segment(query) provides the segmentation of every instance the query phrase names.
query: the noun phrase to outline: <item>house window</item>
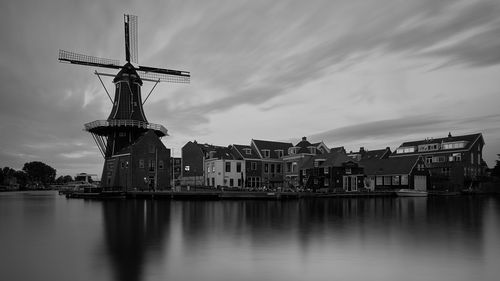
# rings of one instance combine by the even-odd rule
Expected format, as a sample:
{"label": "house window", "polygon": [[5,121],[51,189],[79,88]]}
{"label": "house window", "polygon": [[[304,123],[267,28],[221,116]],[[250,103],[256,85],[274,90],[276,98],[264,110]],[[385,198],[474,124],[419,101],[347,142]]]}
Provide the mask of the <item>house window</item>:
{"label": "house window", "polygon": [[215,172],[215,167],[214,163],[211,163],[211,169],[214,174]]}
{"label": "house window", "polygon": [[155,169],[155,163],[154,159],[150,159],[149,162],[149,169],[150,171],[154,171]]}
{"label": "house window", "polygon": [[159,160],[159,165],[158,163],[159,169],[164,169],[164,164],[163,160]]}
{"label": "house window", "polygon": [[240,187],[242,186],[242,181],[243,180],[239,179],[237,181],[237,186]]}
{"label": "house window", "polygon": [[345,173],[347,174],[351,174],[351,168],[345,168]]}
{"label": "house window", "polygon": [[212,183],[212,186],[216,187],[215,186],[215,178],[213,178],[211,179]]}
{"label": "house window", "polygon": [[325,175],[329,173],[329,168],[328,167],[324,167],[324,173]]}
{"label": "house window", "polygon": [[456,162],[460,162],[462,161],[461,157],[461,153],[453,153],[451,157],[450,155],[450,162],[454,161]]}
{"label": "house window", "polygon": [[305,176],[306,176],[306,170],[304,170],[306,169],[302,170],[302,175]]}
{"label": "house window", "polygon": [[281,164],[277,164],[276,167],[276,173],[281,173],[281,166],[282,168]]}
{"label": "house window", "polygon": [[225,172],[231,172],[231,162],[226,162],[225,165]]}
{"label": "house window", "polygon": [[324,180],[324,185],[325,187],[329,186],[329,180],[330,179],[326,178]]}
{"label": "house window", "polygon": [[376,185],[380,186],[383,185],[383,177],[381,176],[376,176]]}
{"label": "house window", "polygon": [[190,167],[191,166],[187,165],[184,167],[184,171],[190,171]]}
{"label": "house window", "polygon": [[240,173],[241,171],[241,164],[242,163],[238,162],[236,164],[236,172]]}
{"label": "house window", "polygon": [[275,150],[276,153],[278,158],[284,157],[283,156],[283,150]]}
{"label": "house window", "polygon": [[266,158],[270,158],[270,150],[266,149],[264,149],[262,151],[263,153],[263,157]]}
{"label": "house window", "polygon": [[257,163],[255,162],[251,162],[251,170],[257,170]]}
{"label": "house window", "polygon": [[207,165],[207,173],[210,173],[210,167],[211,166]]}
{"label": "house window", "polygon": [[244,151],[246,155],[251,155],[251,149],[249,148],[245,148]]}
{"label": "house window", "polygon": [[265,173],[269,173],[269,166],[266,162],[266,164],[264,164],[264,171]]}
{"label": "house window", "polygon": [[431,164],[432,162],[432,158],[433,157],[430,156],[426,157],[426,162],[427,164]]}
{"label": "house window", "polygon": [[408,175],[401,175],[401,185],[408,185]]}
{"label": "house window", "polygon": [[141,159],[139,161],[139,168],[144,168],[144,161],[145,160]]}
{"label": "house window", "polygon": [[292,164],[292,173],[298,172],[297,171],[297,164],[298,163],[294,162]]}
{"label": "house window", "polygon": [[317,185],[318,183],[318,179],[316,177],[314,180],[314,184]]}
{"label": "house window", "polygon": [[398,176],[393,176],[392,179],[392,185],[399,185],[400,183],[400,177]]}
{"label": "house window", "polygon": [[234,179],[231,178],[230,181],[230,187],[233,187],[234,185]]}
{"label": "house window", "polygon": [[384,185],[391,185],[392,181],[392,177],[390,176],[385,176],[383,177],[384,181]]}
{"label": "house window", "polygon": [[316,154],[316,148],[314,147],[309,147],[309,150],[311,154]]}

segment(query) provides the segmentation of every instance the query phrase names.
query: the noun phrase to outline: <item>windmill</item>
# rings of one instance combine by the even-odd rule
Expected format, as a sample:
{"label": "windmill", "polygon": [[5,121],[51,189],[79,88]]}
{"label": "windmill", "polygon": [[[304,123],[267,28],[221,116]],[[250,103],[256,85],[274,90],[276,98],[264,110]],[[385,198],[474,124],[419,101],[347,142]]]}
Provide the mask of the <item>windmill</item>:
{"label": "windmill", "polygon": [[[159,82],[190,83],[190,73],[186,71],[144,66],[138,65],[138,47],[137,16],[131,15],[124,15],[125,41],[125,57],[126,63],[122,65],[118,60],[95,57],[62,50],[59,50],[59,62],[120,70],[116,75],[96,72],[112,104],[112,111],[106,120],[97,120],[84,125],[84,130],[90,132],[100,151],[105,160],[101,182],[102,187],[129,189],[145,183],[150,187],[158,186],[159,178],[158,168],[169,163],[169,159],[160,159],[167,154],[170,158],[170,152],[158,138],[168,135],[167,130],[164,126],[148,122],[145,116],[143,105],[149,97]],[[100,76],[114,76],[115,92],[114,100],[109,94]],[[155,83],[147,97],[143,100],[141,96],[141,89],[144,80]],[[149,147],[149,157],[146,152],[139,155],[137,151],[143,151],[142,147]]]}

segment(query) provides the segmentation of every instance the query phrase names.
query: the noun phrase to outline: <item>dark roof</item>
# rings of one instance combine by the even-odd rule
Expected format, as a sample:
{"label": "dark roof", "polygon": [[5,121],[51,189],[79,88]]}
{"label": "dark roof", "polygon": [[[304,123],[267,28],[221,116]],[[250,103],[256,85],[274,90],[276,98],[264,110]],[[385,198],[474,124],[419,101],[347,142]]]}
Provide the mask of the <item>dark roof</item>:
{"label": "dark roof", "polygon": [[[239,145],[233,144],[232,146],[239,152],[244,159],[260,159],[259,155],[258,154],[251,146],[247,145]],[[247,154],[245,153],[245,149],[249,149],[251,150],[251,154]]]}
{"label": "dark roof", "polygon": [[218,159],[222,159],[235,160],[242,159],[241,156],[237,155],[228,147],[212,146],[212,148],[207,152],[214,152],[212,156],[208,159],[214,159],[214,158]]}
{"label": "dark roof", "polygon": [[317,155],[307,160],[303,165],[303,169],[308,169],[314,167],[314,162],[318,160],[324,160],[324,162],[320,165],[317,167],[339,167],[343,166],[344,163],[351,162],[355,162],[356,164],[356,161],[349,157],[344,153],[339,151],[332,151],[329,153],[324,154],[320,155]]}
{"label": "dark roof", "polygon": [[360,166],[364,167],[364,173],[367,175],[381,175],[404,174],[410,174],[413,168],[416,164],[419,157],[418,155],[413,155],[413,156],[393,158],[379,159],[368,159],[359,161]]}
{"label": "dark roof", "polygon": [[407,142],[404,142],[400,147],[416,146],[424,144],[441,143],[452,142],[465,141],[469,142],[465,148],[466,150],[478,137],[483,136],[479,133],[477,134],[473,134],[458,136],[453,136],[449,135],[448,137],[442,138],[434,138],[423,140]]}
{"label": "dark roof", "polygon": [[293,147],[293,143],[277,142],[273,141],[257,140],[252,140],[258,150],[260,150],[261,155],[263,155],[262,150],[266,149],[270,150],[270,158],[278,159],[278,155],[276,154],[276,150],[283,150],[283,156],[288,155],[288,148]]}
{"label": "dark roof", "polygon": [[386,153],[389,154],[391,153],[389,149],[387,148],[383,149],[373,150],[365,151],[362,155],[362,160],[367,159],[381,159]]}

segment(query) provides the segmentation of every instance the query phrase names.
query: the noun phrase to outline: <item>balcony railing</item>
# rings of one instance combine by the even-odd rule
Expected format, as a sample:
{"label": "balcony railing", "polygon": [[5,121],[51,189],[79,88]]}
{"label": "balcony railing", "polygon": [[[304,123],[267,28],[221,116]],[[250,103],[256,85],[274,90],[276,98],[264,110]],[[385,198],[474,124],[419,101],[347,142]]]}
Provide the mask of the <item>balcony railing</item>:
{"label": "balcony railing", "polygon": [[91,122],[85,124],[84,126],[86,131],[91,131],[95,129],[106,127],[134,127],[139,128],[150,129],[161,132],[165,135],[168,135],[168,131],[165,127],[161,125],[137,120],[125,119],[116,119],[112,120],[98,120]]}

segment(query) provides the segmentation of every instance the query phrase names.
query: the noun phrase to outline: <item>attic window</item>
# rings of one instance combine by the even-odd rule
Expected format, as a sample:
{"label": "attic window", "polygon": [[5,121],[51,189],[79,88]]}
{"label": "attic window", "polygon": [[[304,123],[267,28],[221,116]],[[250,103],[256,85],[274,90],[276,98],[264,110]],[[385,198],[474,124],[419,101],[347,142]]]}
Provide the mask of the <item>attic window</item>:
{"label": "attic window", "polygon": [[251,149],[249,148],[244,148],[244,151],[246,155],[251,155]]}
{"label": "attic window", "polygon": [[282,150],[275,150],[276,153],[278,158],[279,158],[283,157],[284,151]]}
{"label": "attic window", "polygon": [[264,159],[265,158],[270,158],[270,150],[266,149],[263,149],[262,151]]}

